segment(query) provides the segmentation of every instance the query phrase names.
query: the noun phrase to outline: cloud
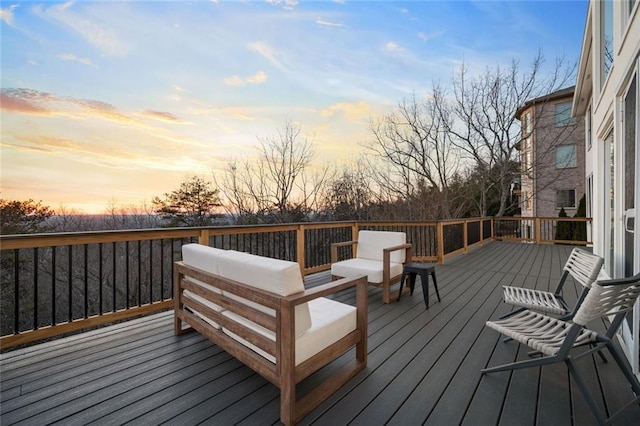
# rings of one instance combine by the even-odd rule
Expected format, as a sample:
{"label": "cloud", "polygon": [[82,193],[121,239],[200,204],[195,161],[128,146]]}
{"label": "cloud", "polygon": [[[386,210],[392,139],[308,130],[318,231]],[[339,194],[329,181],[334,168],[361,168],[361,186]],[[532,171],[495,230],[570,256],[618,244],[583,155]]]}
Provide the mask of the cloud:
{"label": "cloud", "polygon": [[180,123],[183,121],[173,114],[168,112],[155,111],[151,110],[144,110],[141,114],[147,117],[157,120],[173,123]]}
{"label": "cloud", "polygon": [[27,114],[40,115],[64,116],[77,119],[95,117],[119,123],[130,124],[141,124],[138,120],[128,115],[117,110],[113,105],[96,100],[80,99],[69,97],[63,97],[53,94],[30,89],[18,88],[19,89],[11,88],[7,89],[0,89],[0,94],[2,101],[0,105],[0,109],[10,111]]}
{"label": "cloud", "polygon": [[228,77],[223,80],[224,84],[231,86],[243,86],[247,83],[254,84],[264,84],[267,80],[267,74],[262,71],[258,71],[257,73],[251,76],[245,78],[235,75]]}
{"label": "cloud", "polygon": [[233,75],[235,76],[228,77],[223,80],[225,85],[234,86],[243,86],[244,82],[242,78],[236,75]]}
{"label": "cloud", "polygon": [[274,6],[278,6],[282,5],[285,9],[293,9],[298,5],[299,1],[297,0],[266,0],[266,1]]}
{"label": "cloud", "polygon": [[343,28],[346,26],[345,25],[340,23],[336,23],[324,20],[320,18],[317,18],[315,22],[319,25],[334,28]]}
{"label": "cloud", "polygon": [[444,35],[444,31],[441,30],[430,34],[427,34],[423,32],[419,32],[417,35],[422,41],[426,42],[432,39],[440,37]]}
{"label": "cloud", "polygon": [[270,61],[274,65],[278,68],[284,71],[287,71],[285,67],[281,62],[277,60],[275,56],[272,48],[267,43],[258,41],[259,42],[253,42],[248,45],[249,50],[256,52]]}
{"label": "cloud", "polygon": [[7,8],[0,8],[0,19],[10,26],[13,26],[14,15],[13,11],[19,6],[17,4],[13,4],[15,5],[12,5]]}
{"label": "cloud", "polygon": [[48,115],[52,113],[49,109],[44,107],[42,104],[51,100],[49,94],[27,89],[0,89],[0,109],[3,110],[34,115]]}
{"label": "cloud", "polygon": [[262,71],[258,71],[255,75],[247,78],[247,82],[253,84],[261,84],[267,81],[267,74]]}
{"label": "cloud", "polygon": [[338,113],[344,114],[345,117],[350,121],[357,121],[367,117],[368,119],[371,114],[371,107],[366,103],[361,101],[356,103],[343,102],[334,104],[325,109],[321,113],[322,117],[331,117]]}
{"label": "cloud", "polygon": [[91,60],[92,59],[86,58],[81,58],[71,53],[64,53],[62,54],[58,54],[57,57],[63,60],[68,61],[73,61],[89,66],[95,66]]}
{"label": "cloud", "polygon": [[103,24],[93,21],[88,17],[72,11],[73,1],[69,1],[65,3],[55,5],[43,10],[39,8],[34,8],[34,11],[44,19],[53,20],[74,31],[80,35],[86,42],[98,49],[101,53],[111,56],[123,56],[127,54],[129,50],[128,45],[117,37],[113,29]]}
{"label": "cloud", "polygon": [[404,48],[403,48],[396,43],[391,41],[390,41],[388,42],[387,42],[384,48],[385,51],[392,53],[399,53],[404,51]]}

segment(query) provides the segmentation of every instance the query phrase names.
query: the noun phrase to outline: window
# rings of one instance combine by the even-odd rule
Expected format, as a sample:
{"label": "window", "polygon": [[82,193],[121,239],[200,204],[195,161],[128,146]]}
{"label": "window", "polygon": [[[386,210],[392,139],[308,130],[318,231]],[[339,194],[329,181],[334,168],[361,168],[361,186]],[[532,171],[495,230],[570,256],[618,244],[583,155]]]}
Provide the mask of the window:
{"label": "window", "polygon": [[575,124],[575,119],[571,115],[572,101],[567,102],[559,103],[555,105],[555,124],[557,127]]}
{"label": "window", "polygon": [[601,48],[600,57],[601,65],[600,69],[601,73],[601,83],[603,86],[613,64],[614,52],[613,23],[613,0],[606,0],[601,3],[602,12],[601,10]]}
{"label": "window", "polygon": [[590,150],[592,146],[592,121],[591,110],[591,106],[589,106],[589,107],[586,114],[586,121],[585,125],[586,131],[587,146],[587,150]]}
{"label": "window", "polygon": [[576,155],[576,145],[561,145],[556,148],[556,169],[573,168],[577,166]]}
{"label": "window", "polygon": [[573,208],[576,206],[575,195],[575,189],[569,190],[558,190],[556,193],[556,208],[560,209],[561,208]]}
{"label": "window", "polygon": [[593,175],[590,175],[587,179],[586,203],[586,217],[590,217],[589,218],[593,217],[592,198],[593,200]]}
{"label": "window", "polygon": [[524,114],[522,122],[523,136],[527,137],[532,131],[531,114],[528,112]]}

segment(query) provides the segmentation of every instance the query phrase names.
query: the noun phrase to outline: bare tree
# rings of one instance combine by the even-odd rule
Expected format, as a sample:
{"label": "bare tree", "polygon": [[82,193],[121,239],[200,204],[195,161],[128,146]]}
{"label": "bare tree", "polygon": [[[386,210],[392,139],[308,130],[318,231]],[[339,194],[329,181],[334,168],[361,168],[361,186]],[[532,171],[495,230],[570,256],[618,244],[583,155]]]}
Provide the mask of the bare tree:
{"label": "bare tree", "polygon": [[359,159],[355,163],[343,167],[342,171],[338,174],[326,185],[324,196],[324,202],[322,208],[323,212],[329,220],[364,220],[371,219],[368,211],[374,201],[374,189],[371,185],[369,169],[364,159]]}
{"label": "bare tree", "polygon": [[310,166],[314,158],[313,140],[301,137],[301,127],[289,120],[283,129],[279,130],[276,136],[258,138],[259,143],[257,147],[260,156],[256,159],[231,160],[219,184],[227,201],[229,212],[236,216],[236,221],[243,223],[276,222],[284,223],[303,220],[318,201],[318,196],[328,176],[328,167],[318,169],[315,173],[311,173]]}
{"label": "bare tree", "polygon": [[544,73],[543,69],[544,59],[542,53],[538,53],[527,70],[521,70],[519,62],[514,59],[507,69],[499,67],[488,69],[478,77],[470,77],[468,68],[464,63],[453,79],[453,101],[448,105],[444,97],[440,98],[443,102],[439,109],[446,116],[455,118],[444,122],[452,125],[447,129],[450,133],[452,142],[462,150],[475,164],[475,168],[481,174],[483,197],[481,213],[487,215],[487,199],[486,194],[490,188],[494,187],[498,190],[500,204],[496,216],[503,216],[510,202],[509,196],[514,177],[520,173],[517,164],[517,146],[521,139],[520,124],[516,117],[517,110],[527,101],[550,93],[567,84],[573,75],[575,67],[568,67],[563,58],[557,59],[550,73]]}
{"label": "bare tree", "polygon": [[[374,139],[367,145],[371,153],[384,163],[384,167],[371,167],[376,172],[374,177],[381,190],[395,194],[398,199],[408,200],[420,194],[437,195],[437,210],[431,213],[432,218],[451,218],[452,214],[449,201],[449,180],[456,173],[458,166],[458,156],[451,142],[448,130],[452,127],[451,120],[445,108],[440,108],[445,102],[439,98],[444,94],[439,90],[434,90],[433,96],[428,99],[420,101],[414,96],[399,103],[397,109],[379,120],[371,122],[370,127]],[[409,217],[415,220],[419,217]]]}

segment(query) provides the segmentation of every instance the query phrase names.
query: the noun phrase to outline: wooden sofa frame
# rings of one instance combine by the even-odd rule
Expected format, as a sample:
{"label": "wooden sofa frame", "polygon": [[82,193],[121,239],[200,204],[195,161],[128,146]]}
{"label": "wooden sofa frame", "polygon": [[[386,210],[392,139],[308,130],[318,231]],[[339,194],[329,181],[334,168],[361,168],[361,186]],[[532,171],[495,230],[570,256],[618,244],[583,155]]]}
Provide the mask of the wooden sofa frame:
{"label": "wooden sofa frame", "polygon": [[[298,422],[367,365],[367,311],[368,305],[367,282],[365,276],[347,278],[322,285],[285,297],[233,281],[186,265],[179,260],[174,271],[174,281],[175,335],[194,329],[279,388],[280,392],[280,416],[283,424],[290,425]],[[295,324],[294,307],[313,299],[325,296],[356,286],[357,325],[354,331],[300,364],[295,366]],[[338,369],[302,398],[296,399],[296,385],[316,371],[340,356],[355,345],[355,358]],[[204,305],[182,291],[187,290],[260,325],[275,333],[275,342],[266,338],[249,328]],[[222,331],[185,308],[190,307],[276,358],[276,363],[272,362],[230,337]],[[190,281],[186,277],[201,281],[228,293],[233,294],[275,310],[275,318],[234,299],[207,289]],[[190,327],[183,328],[183,322]]]}
{"label": "wooden sofa frame", "polygon": [[[403,244],[383,249],[383,279],[382,283],[373,283],[369,282],[368,284],[377,287],[382,288],[383,293],[382,298],[383,303],[387,304],[398,299],[400,295],[399,290],[391,294],[391,286],[401,281],[402,273],[394,276],[390,276],[390,261],[392,252],[400,250],[406,250],[404,263],[410,263],[412,256],[412,244],[408,243]],[[338,262],[338,251],[339,247],[351,246],[355,249],[359,241],[356,240],[343,242],[333,243],[331,246],[331,264]],[[332,275],[333,281],[342,277]],[[405,292],[409,292],[409,287],[405,288]]]}

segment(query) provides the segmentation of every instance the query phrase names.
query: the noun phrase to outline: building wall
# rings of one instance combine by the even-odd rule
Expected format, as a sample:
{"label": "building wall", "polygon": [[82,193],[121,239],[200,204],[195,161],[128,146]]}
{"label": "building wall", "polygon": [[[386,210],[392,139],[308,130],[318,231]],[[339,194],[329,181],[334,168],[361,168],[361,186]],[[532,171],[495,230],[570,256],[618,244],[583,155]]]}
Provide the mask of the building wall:
{"label": "building wall", "polygon": [[[624,187],[622,133],[622,118],[621,99],[634,75],[638,75],[640,64],[640,0],[634,2],[626,1],[612,1],[613,64],[605,77],[602,57],[604,28],[603,17],[605,2],[597,1],[590,1],[580,63],[580,67],[573,104],[574,115],[587,118],[587,124],[585,173],[586,185],[592,188],[589,210],[593,218],[592,233],[595,253],[605,257],[605,271],[610,276],[619,276],[622,262],[619,251],[622,244],[624,224],[622,199],[619,195],[624,193]],[[612,135],[614,175],[612,177],[610,167],[611,153],[608,136]],[[611,193],[614,193],[612,206]]]}
{"label": "building wall", "polygon": [[[580,199],[585,193],[584,184],[585,180],[584,121],[582,117],[567,121],[558,121],[557,112],[559,106],[569,106],[573,98],[573,92],[567,92],[565,96],[547,99],[532,103],[522,110],[520,117],[522,125],[522,141],[520,146],[521,164],[523,168],[521,179],[521,215],[525,217],[558,217],[562,206],[568,216],[575,216]],[[559,156],[568,162],[558,166],[558,150],[574,148],[572,157]],[[558,195],[566,195],[567,191],[573,192],[571,205],[564,205]],[[561,190],[565,194],[558,194]]]}

